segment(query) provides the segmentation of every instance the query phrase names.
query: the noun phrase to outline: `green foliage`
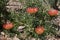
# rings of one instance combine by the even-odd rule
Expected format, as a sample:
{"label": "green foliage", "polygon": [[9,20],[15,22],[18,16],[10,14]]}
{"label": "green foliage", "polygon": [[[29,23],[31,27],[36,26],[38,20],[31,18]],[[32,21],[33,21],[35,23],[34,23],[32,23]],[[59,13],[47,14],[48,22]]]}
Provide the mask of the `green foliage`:
{"label": "green foliage", "polygon": [[4,13],[6,13],[6,8],[5,8],[7,1],[8,0],[0,0],[0,29],[3,23],[4,15],[5,17]]}

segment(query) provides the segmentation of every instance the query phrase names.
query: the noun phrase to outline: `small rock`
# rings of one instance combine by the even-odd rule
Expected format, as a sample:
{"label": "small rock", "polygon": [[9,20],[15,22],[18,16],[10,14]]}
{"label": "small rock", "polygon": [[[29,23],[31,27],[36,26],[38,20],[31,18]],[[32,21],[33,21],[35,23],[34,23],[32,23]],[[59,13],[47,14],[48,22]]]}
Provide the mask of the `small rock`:
{"label": "small rock", "polygon": [[25,27],[26,26],[19,26],[17,30],[17,31],[22,32]]}
{"label": "small rock", "polygon": [[7,38],[3,36],[0,36],[0,40],[7,40]]}
{"label": "small rock", "polygon": [[31,40],[36,40],[36,38],[31,38]]}
{"label": "small rock", "polygon": [[12,38],[7,38],[7,40],[12,40]]}
{"label": "small rock", "polygon": [[5,35],[5,33],[3,32],[1,32],[1,35]]}
{"label": "small rock", "polygon": [[13,39],[14,40],[19,40],[21,39],[17,38],[17,34],[16,34]]}

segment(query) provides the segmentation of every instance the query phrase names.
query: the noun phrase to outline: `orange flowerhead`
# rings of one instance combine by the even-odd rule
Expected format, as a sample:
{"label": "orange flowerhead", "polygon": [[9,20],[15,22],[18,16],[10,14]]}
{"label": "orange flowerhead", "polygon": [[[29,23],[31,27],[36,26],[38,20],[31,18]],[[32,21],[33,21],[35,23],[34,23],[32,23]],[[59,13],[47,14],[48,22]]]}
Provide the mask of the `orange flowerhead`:
{"label": "orange flowerhead", "polygon": [[35,32],[38,34],[43,34],[44,30],[44,27],[42,26],[38,26],[35,28]]}

